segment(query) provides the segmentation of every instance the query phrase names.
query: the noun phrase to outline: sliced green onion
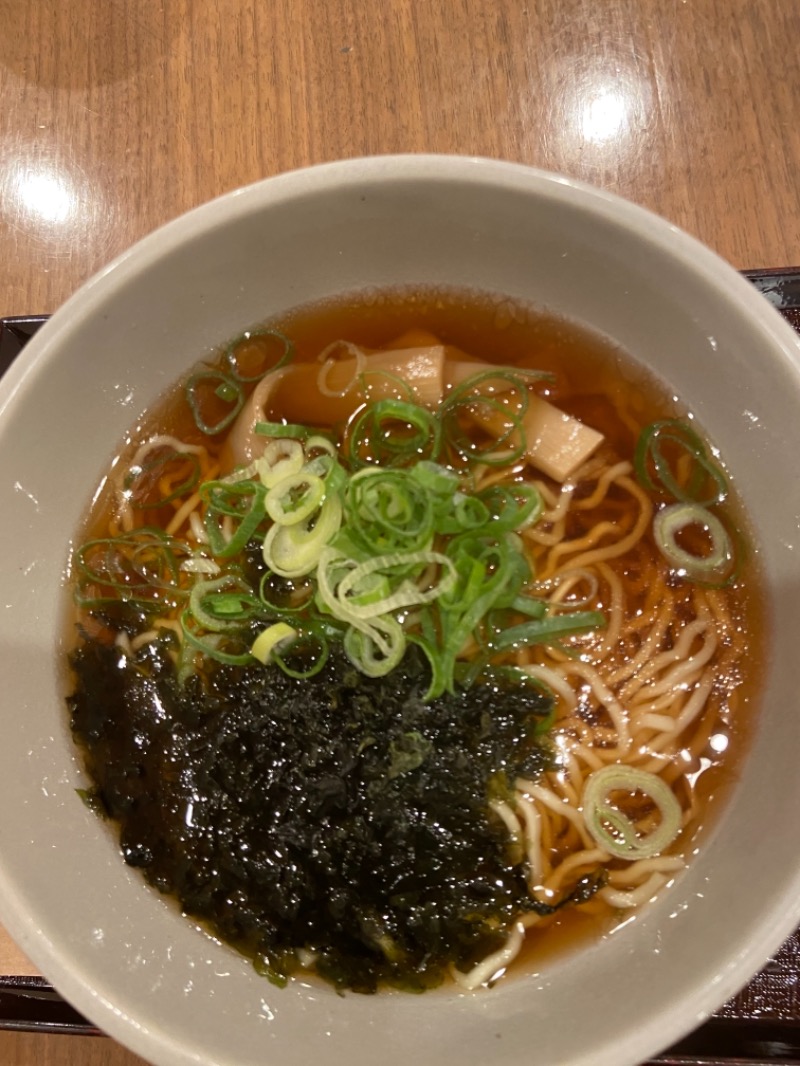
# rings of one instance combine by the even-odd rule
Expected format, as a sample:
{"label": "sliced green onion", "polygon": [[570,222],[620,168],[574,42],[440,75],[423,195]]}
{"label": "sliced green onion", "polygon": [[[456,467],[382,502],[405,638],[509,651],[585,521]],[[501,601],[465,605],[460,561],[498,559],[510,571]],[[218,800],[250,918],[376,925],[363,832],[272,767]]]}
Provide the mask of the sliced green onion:
{"label": "sliced green onion", "polygon": [[320,454],[307,461],[303,468],[305,472],[319,477],[324,481],[326,494],[342,494],[348,482],[348,475],[342,466],[333,457],[326,454]]}
{"label": "sliced green onion", "polygon": [[552,643],[564,637],[599,628],[605,625],[605,616],[599,611],[585,611],[557,615],[542,619],[537,619],[507,628],[489,640],[490,646],[496,651],[501,651],[516,647],[529,646],[535,644]]}
{"label": "sliced green onion", "polygon": [[476,633],[481,622],[500,600],[518,592],[515,568],[507,565],[510,555],[510,544],[505,540],[496,540],[469,534],[463,534],[454,538],[447,546],[446,553],[454,563],[458,578],[452,590],[441,597],[439,602],[441,643],[437,651],[429,647],[424,650],[432,662],[438,657],[437,669],[438,685],[445,685],[440,689],[431,687],[426,698],[431,698],[453,690],[454,674],[456,659],[468,639]]}
{"label": "sliced green onion", "polygon": [[[272,657],[284,673],[295,679],[306,679],[320,673],[328,659],[330,650],[328,641],[324,633],[317,627],[311,629],[304,627],[293,640],[282,642],[273,650]],[[310,657],[310,662],[299,669],[291,663],[296,660],[308,661]],[[309,657],[309,645],[313,650]]]}
{"label": "sliced green onion", "polygon": [[228,574],[213,580],[197,582],[190,592],[188,609],[197,625],[211,632],[223,632],[240,628],[263,613],[263,606],[260,600],[254,596],[246,582],[237,576]]}
{"label": "sliced green onion", "polygon": [[468,531],[451,538],[445,549],[445,554],[454,562],[461,581],[447,601],[458,607],[465,605],[477,595],[491,592],[493,601],[499,596],[504,597],[502,605],[507,606],[530,576],[527,560],[520,554],[518,546],[509,535],[497,537],[483,531],[474,532]]}
{"label": "sliced green onion", "polygon": [[[186,398],[193,415],[195,423],[202,432],[210,436],[216,435],[229,426],[239,413],[244,403],[244,392],[240,384],[222,371],[204,367],[192,374],[187,381],[185,387]],[[203,384],[230,408],[214,423],[207,422],[202,410],[204,403],[201,393]]]}
{"label": "sliced green onion", "polygon": [[370,624],[353,625],[345,633],[343,644],[345,653],[356,668],[369,677],[386,676],[399,664],[406,650],[406,639],[402,626],[390,616],[384,616],[373,620]]}
{"label": "sliced green onion", "polygon": [[[346,573],[338,583],[334,600],[336,616],[351,623],[354,619],[371,619],[405,607],[429,603],[449,592],[455,587],[457,577],[454,565],[447,556],[432,550],[405,553],[399,552],[372,558],[355,566]],[[386,575],[387,571],[398,570],[406,572],[413,567],[426,567],[431,564],[435,564],[443,569],[444,573],[433,587],[421,589],[412,580],[404,579],[398,588],[388,590],[388,595],[379,599],[370,599],[366,602],[357,602],[352,594],[358,594],[359,587],[365,580],[377,574]]]}
{"label": "sliced green onion", "polygon": [[[342,340],[338,340],[327,346],[318,356],[318,361],[322,364],[319,370],[317,378],[317,388],[322,395],[339,398],[343,397],[349,393],[358,382],[366,357],[363,349],[349,342]],[[332,389],[328,383],[328,377],[332,369],[340,363],[340,359],[334,358],[333,353],[342,348],[355,362],[353,374],[343,389]]]}
{"label": "sliced green onion", "polygon": [[254,427],[255,434],[275,438],[295,438],[299,440],[306,440],[320,436],[320,428],[311,427],[300,424],[282,422],[260,421]]}
{"label": "sliced green onion", "polygon": [[436,460],[441,444],[441,424],[439,419],[419,405],[395,399],[384,399],[368,405],[353,420],[348,433],[348,460],[357,469],[373,463],[388,466],[406,466],[423,459]]}
{"label": "sliced green onion", "polygon": [[375,614],[370,610],[371,596],[367,595],[363,604],[366,609],[364,613],[356,609],[358,605],[346,596],[339,596],[339,588],[347,578],[358,570],[358,566],[334,548],[328,547],[323,551],[317,569],[318,599],[322,608],[331,612],[334,617],[348,626],[344,636],[344,649],[353,664],[362,672],[370,676],[382,676],[391,671],[400,661],[405,651],[406,639],[403,628],[389,613]]}
{"label": "sliced green onion", "polygon": [[295,525],[272,525],[264,541],[262,552],[266,566],[280,577],[291,578],[303,577],[315,570],[323,550],[339,530],[342,518],[342,505],[337,495],[327,495],[312,525],[313,516]]}
{"label": "sliced green onion", "polygon": [[[523,456],[526,449],[522,416],[507,409],[501,401],[489,397],[461,399],[458,403],[454,402],[451,395],[444,403],[449,405],[442,415],[445,437],[447,442],[464,461],[497,467],[511,465]],[[484,443],[476,440],[474,430],[475,423],[490,422],[495,423],[490,431],[486,431]],[[465,415],[470,415],[470,430],[462,428],[460,419]],[[496,424],[501,419],[504,427],[501,431]]]}
{"label": "sliced green onion", "polygon": [[[236,634],[229,636],[219,633],[198,633],[196,629],[196,623],[188,607],[181,614],[180,618],[181,626],[185,642],[197,651],[210,658],[227,665],[242,666],[250,664],[253,660],[249,650],[242,645]],[[237,652],[229,650],[231,646],[236,646],[237,640],[244,650]],[[185,663],[181,670],[184,675],[188,672],[188,667]]]}
{"label": "sliced green onion", "polygon": [[449,500],[459,489],[461,483],[459,477],[454,471],[435,462],[428,460],[421,460],[409,469],[409,473],[426,491],[435,496]]}
{"label": "sliced green onion", "polygon": [[[232,342],[228,347],[225,354],[225,361],[232,377],[239,383],[252,383],[258,381],[268,373],[282,368],[294,357],[295,351],[293,343],[279,331],[272,329],[260,329],[246,332]],[[249,344],[265,348],[274,340],[277,351],[274,360],[266,352],[262,359],[262,366],[256,374],[243,374],[240,369],[237,349]]]}
{"label": "sliced green onion", "polygon": [[484,504],[491,516],[494,534],[503,531],[514,532],[525,529],[536,523],[543,512],[543,501],[540,493],[536,487],[532,485],[513,483],[509,485],[497,484],[479,492],[476,498]]}
{"label": "sliced green onion", "polygon": [[480,371],[467,378],[451,391],[447,399],[459,404],[463,399],[483,401],[488,398],[499,398],[505,407],[511,408],[512,404],[516,406],[518,413],[524,414],[527,409],[529,397],[524,377],[528,376],[538,380],[542,379],[542,374],[537,371],[517,371],[502,367],[496,369]]}
{"label": "sliced green onion", "polygon": [[74,565],[77,578],[75,596],[76,604],[90,609],[121,602],[137,606],[144,610],[162,609],[166,606],[176,607],[189,593],[183,586],[181,560],[191,556],[191,551],[186,543],[151,527],[143,527],[112,538],[96,538],[86,542],[74,555]]}
{"label": "sliced green onion", "polygon": [[[582,801],[585,824],[590,834],[599,846],[617,858],[634,861],[658,855],[674,842],[681,830],[681,807],[668,785],[660,778],[649,772],[632,767],[614,764],[595,771],[587,778]],[[610,802],[610,796],[614,791],[639,792],[647,796],[658,809],[661,820],[655,828],[642,835],[633,821],[618,807]]]}
{"label": "sliced green onion", "polygon": [[306,520],[319,508],[325,495],[325,484],[321,478],[301,471],[285,478],[270,488],[264,501],[266,512],[273,522],[285,526],[295,525]]}
{"label": "sliced green onion", "polygon": [[183,561],[180,567],[181,571],[187,573],[197,575],[203,575],[207,577],[213,577],[219,575],[221,571],[220,565],[212,559],[210,559],[203,555],[199,548],[193,556]]}
{"label": "sliced green onion", "polygon": [[519,595],[514,597],[510,605],[513,610],[532,618],[541,619],[545,617],[549,606],[546,600],[525,595]]}
{"label": "sliced green onion", "polygon": [[297,636],[297,630],[293,627],[284,622],[278,622],[271,625],[260,633],[251,646],[250,654],[260,662],[265,665],[272,659],[273,653],[278,645]]}
{"label": "sliced green onion", "polygon": [[304,446],[306,456],[309,461],[313,461],[315,457],[312,453],[319,452],[327,455],[335,459],[338,453],[336,446],[330,438],[318,433],[307,439]]}
{"label": "sliced green onion", "polygon": [[393,551],[418,551],[429,547],[434,530],[431,496],[408,472],[400,469],[367,468],[350,478],[345,497],[345,513],[348,533],[370,554],[383,554]]}
{"label": "sliced green onion", "polygon": [[536,368],[524,367],[513,367],[513,376],[524,381],[535,382],[555,383],[557,379],[555,372],[541,370]]}
{"label": "sliced green onion", "polygon": [[[523,447],[522,419],[528,404],[527,377],[500,370],[481,373],[453,390],[437,416],[412,401],[385,398],[366,405],[352,418],[342,449],[313,427],[262,421],[256,429],[268,439],[262,456],[233,478],[208,482],[200,488],[209,553],[220,560],[237,556],[258,536],[266,569],[256,596],[237,572],[197,582],[182,617],[186,646],[224,662],[273,661],[291,677],[307,677],[321,669],[329,653],[328,639],[341,641],[348,658],[363,673],[377,677],[390,673],[402,659],[409,639],[419,644],[432,666],[429,698],[454,689],[456,675],[470,678],[511,648],[559,637],[604,623],[599,611],[547,616],[547,602],[533,597],[531,566],[518,532],[539,519],[543,501],[535,487],[511,481],[478,491],[463,459],[484,463],[509,462]],[[231,377],[223,373],[214,380],[223,401],[250,376],[250,360]],[[438,462],[447,416],[456,436],[447,442],[455,469]],[[460,447],[476,423],[488,443]],[[479,653],[466,672],[458,658],[476,641]],[[212,382],[206,376],[196,383],[206,391]],[[192,668],[187,651],[181,671]],[[254,641],[254,621],[264,628]]]}
{"label": "sliced green onion", "polygon": [[425,610],[420,614],[421,632],[408,634],[408,641],[419,646],[427,658],[431,672],[431,680],[424,700],[429,700],[449,690],[453,683],[453,669],[448,657],[440,645],[440,639],[435,630],[431,610]]}
{"label": "sliced green onion", "polygon": [[[524,454],[526,447],[523,423],[529,400],[527,388],[523,378],[503,369],[484,371],[472,376],[453,389],[441,405],[440,414],[445,440],[463,460],[493,466],[512,464]],[[488,425],[485,443],[476,442],[474,430],[476,423]],[[462,425],[466,418],[469,427]],[[498,423],[504,426],[502,432]]]}
{"label": "sliced green onion", "polygon": [[[265,501],[267,489],[259,482],[249,480],[232,483],[217,481],[205,482],[200,488],[200,496],[206,507],[204,526],[211,552],[218,558],[229,558],[239,553],[255,533],[265,516]],[[227,538],[224,531],[224,521],[226,517],[232,521],[234,527],[231,537]]]}
{"label": "sliced green onion", "polygon": [[472,495],[466,496],[460,493],[452,497],[446,510],[440,515],[436,524],[437,532],[445,534],[454,534],[466,531],[475,531],[483,529],[491,520],[490,512],[484,503],[478,498]]}
{"label": "sliced green onion", "polygon": [[300,472],[305,462],[304,448],[298,440],[289,438],[271,440],[265,447],[263,454],[255,462],[256,471],[262,483],[268,490],[286,477]]}
{"label": "sliced green onion", "polygon": [[[732,541],[723,524],[717,516],[698,504],[686,503],[676,503],[663,508],[657,512],[653,522],[653,532],[659,550],[669,564],[690,581],[716,582],[725,581],[733,567],[734,557]],[[703,528],[711,542],[709,551],[702,555],[695,554],[681,546],[676,539],[681,531],[692,526],[698,526]]]}
{"label": "sliced green onion", "polygon": [[[722,502],[728,494],[727,479],[720,468],[709,455],[706,446],[691,426],[679,419],[656,421],[641,432],[635,451],[634,464],[637,480],[650,491],[663,491],[677,501],[709,507]],[[688,473],[683,482],[679,483],[675,469],[682,453],[689,459]],[[678,456],[671,464],[665,453],[665,446],[671,446]]]}

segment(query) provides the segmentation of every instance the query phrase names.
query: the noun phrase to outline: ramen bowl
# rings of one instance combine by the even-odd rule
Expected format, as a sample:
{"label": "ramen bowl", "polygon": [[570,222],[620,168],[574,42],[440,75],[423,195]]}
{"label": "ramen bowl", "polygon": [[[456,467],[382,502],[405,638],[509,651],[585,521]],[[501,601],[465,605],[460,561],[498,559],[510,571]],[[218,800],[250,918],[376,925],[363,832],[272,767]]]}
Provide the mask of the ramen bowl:
{"label": "ramen bowl", "polygon": [[[55,313],[0,383],[0,453],[4,578],[0,667],[4,681],[0,790],[0,918],[17,942],[68,1001],[106,1032],[158,1066],[339,1063],[436,1064],[632,1066],[691,1031],[745,983],[800,921],[800,792],[800,719],[794,664],[800,540],[800,487],[794,464],[800,449],[800,347],[790,328],[732,268],[675,227],[607,193],[524,167],[479,159],[417,156],[357,160],[286,174],[225,196],[165,226],[112,263]],[[86,783],[64,709],[63,580],[69,545],[124,432],[192,365],[242,329],[293,307],[342,293],[404,285],[476,288],[537,305],[609,336],[683,399],[723,456],[747,509],[765,592],[769,658],[760,668],[760,713],[728,798],[683,874],[614,933],[474,994],[444,988],[419,997],[395,992],[340,996],[319,982],[296,980],[280,990],[258,975],[248,961],[182,916],[123,862],[112,833],[75,795]]]}

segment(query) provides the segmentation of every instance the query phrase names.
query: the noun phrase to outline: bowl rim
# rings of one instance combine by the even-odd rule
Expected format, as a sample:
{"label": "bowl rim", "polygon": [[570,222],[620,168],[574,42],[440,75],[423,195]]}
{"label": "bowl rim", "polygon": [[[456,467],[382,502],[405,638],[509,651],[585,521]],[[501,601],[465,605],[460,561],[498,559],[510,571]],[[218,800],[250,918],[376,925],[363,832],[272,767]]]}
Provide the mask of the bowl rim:
{"label": "bowl rim", "polygon": [[564,174],[516,162],[466,154],[400,153],[355,157],[316,164],[278,173],[223,193],[184,212],[147,233],[94,273],[53,313],[0,380],[0,416],[18,384],[35,361],[42,358],[61,331],[69,328],[68,317],[86,316],[105,298],[107,291],[146,271],[152,263],[202,232],[224,226],[248,214],[253,208],[313,195],[336,185],[343,189],[367,182],[425,182],[446,184],[455,181],[520,190],[538,183],[541,196],[558,200],[578,198],[579,205],[626,229],[634,229],[677,259],[693,273],[703,273],[706,283],[723,295],[733,286],[738,300],[788,354],[793,363],[798,346],[798,336],[777,312],[729,262],[689,233],[645,207],[612,192]]}

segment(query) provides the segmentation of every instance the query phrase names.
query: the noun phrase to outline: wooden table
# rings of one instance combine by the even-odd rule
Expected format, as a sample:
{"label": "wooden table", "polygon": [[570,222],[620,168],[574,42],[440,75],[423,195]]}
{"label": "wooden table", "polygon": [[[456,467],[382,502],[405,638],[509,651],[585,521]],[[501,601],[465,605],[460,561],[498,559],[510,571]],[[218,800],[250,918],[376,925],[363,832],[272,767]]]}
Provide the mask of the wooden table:
{"label": "wooden table", "polygon": [[[0,315],[51,312],[108,260],[159,224],[220,193],[287,169],[344,157],[391,152],[447,152],[501,157],[563,172],[622,194],[660,213],[706,242],[739,268],[800,264],[800,60],[800,4],[794,0],[418,0],[31,0],[0,0]],[[142,1061],[108,1040],[0,1033],[0,1061],[6,1066],[131,1066]],[[32,971],[0,929],[0,972]]]}

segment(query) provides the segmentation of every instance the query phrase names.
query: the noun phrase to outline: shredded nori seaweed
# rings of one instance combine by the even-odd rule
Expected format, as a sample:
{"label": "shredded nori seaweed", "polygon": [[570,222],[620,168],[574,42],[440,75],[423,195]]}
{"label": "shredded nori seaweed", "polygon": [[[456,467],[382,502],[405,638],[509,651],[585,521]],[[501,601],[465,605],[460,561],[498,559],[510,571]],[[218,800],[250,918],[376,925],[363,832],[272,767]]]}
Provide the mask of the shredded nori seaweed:
{"label": "shredded nori seaweed", "polygon": [[[535,906],[528,893],[523,851],[488,805],[492,798],[509,798],[515,776],[537,777],[551,758],[540,728],[552,706],[549,698],[534,687],[489,678],[425,704],[429,669],[415,648],[386,679],[362,676],[335,649],[320,675],[297,682],[276,668],[212,666],[208,674],[179,686],[167,650],[151,644],[130,659],[114,647],[85,642],[71,657],[76,689],[69,699],[72,727],[94,782],[93,801],[118,822],[123,856],[157,888],[176,897],[185,912],[207,923],[214,933],[252,957],[258,970],[280,984],[298,965],[297,948],[314,952],[316,971],[339,988],[371,993],[384,984],[420,990],[440,983],[451,965],[466,970],[503,943],[514,920]],[[581,884],[573,898],[585,898],[596,885]]]}

